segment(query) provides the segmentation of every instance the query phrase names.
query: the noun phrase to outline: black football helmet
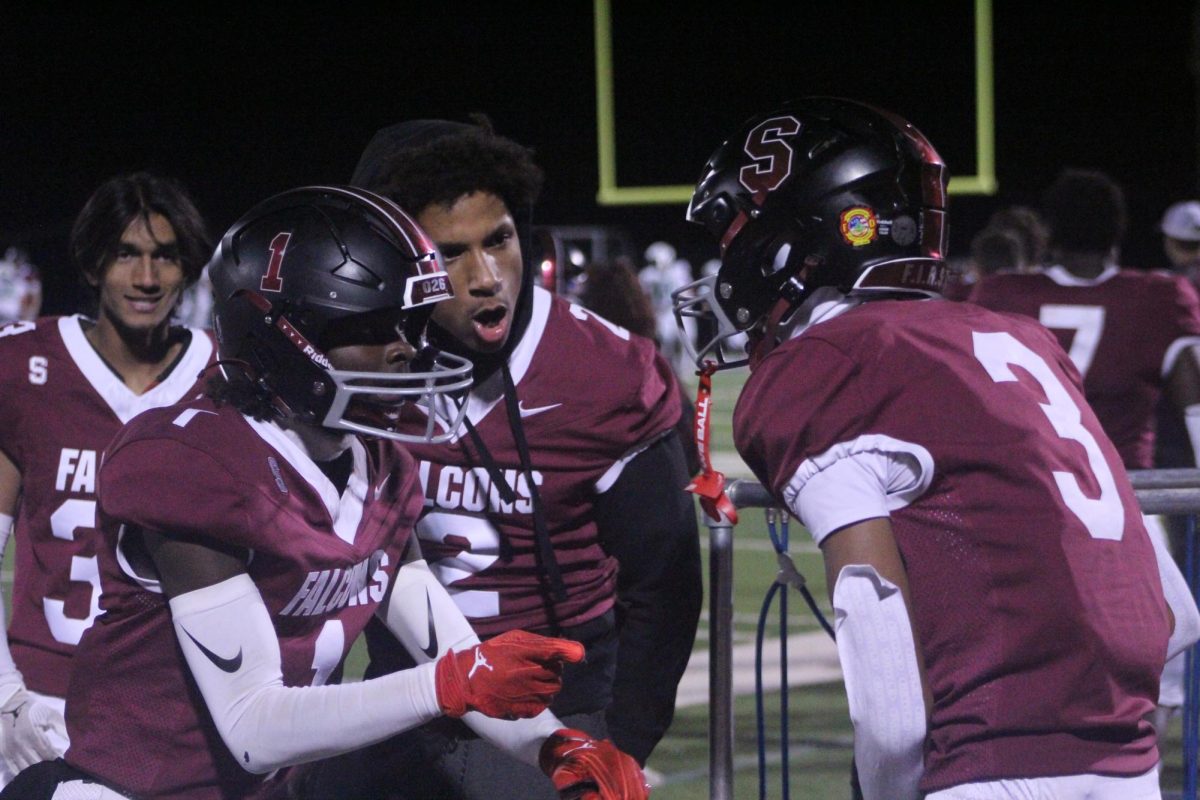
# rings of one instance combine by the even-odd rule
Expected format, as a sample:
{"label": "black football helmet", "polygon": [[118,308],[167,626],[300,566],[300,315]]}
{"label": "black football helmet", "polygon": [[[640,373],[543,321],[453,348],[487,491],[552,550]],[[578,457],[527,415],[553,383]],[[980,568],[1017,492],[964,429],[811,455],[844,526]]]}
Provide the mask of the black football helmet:
{"label": "black football helmet", "polygon": [[[361,189],[314,185],[287,191],[256,205],[227,231],[208,266],[214,294],[214,322],[223,372],[229,380],[247,378],[282,418],[401,441],[444,441],[456,433],[464,404],[448,400],[469,388],[471,367],[467,360],[426,347],[423,334],[435,303],[453,296],[450,280],[433,242],[411,218],[391,201]],[[345,344],[384,344],[395,340],[399,332],[419,353],[405,373],[343,371],[332,368],[325,352]],[[428,415],[423,434],[401,434],[392,427],[404,399],[423,405]]]}
{"label": "black football helmet", "polygon": [[849,295],[909,293],[938,295],[944,283],[947,233],[945,222],[947,170],[935,149],[915,127],[891,113],[845,99],[820,97],[795,100],[749,120],[711,155],[687,211],[687,220],[703,225],[720,243],[722,262],[717,273],[674,292],[675,312],[681,330],[685,316],[716,322],[713,337],[691,348],[698,365],[714,358],[719,368],[740,366],[748,360],[728,357],[721,347],[724,340],[761,325],[771,311],[783,317],[820,287],[832,286]]}

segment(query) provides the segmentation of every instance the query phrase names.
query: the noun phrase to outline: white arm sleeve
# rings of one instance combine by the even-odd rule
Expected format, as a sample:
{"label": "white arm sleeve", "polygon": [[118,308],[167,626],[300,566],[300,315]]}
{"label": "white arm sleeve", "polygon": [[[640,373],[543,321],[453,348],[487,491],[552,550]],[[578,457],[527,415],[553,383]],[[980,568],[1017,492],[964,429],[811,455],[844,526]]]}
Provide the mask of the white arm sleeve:
{"label": "white arm sleeve", "polygon": [[1149,537],[1153,545],[1158,569],[1165,599],[1175,618],[1174,628],[1168,641],[1167,658],[1169,660],[1200,639],[1200,612],[1184,577],[1169,551],[1161,523],[1153,517],[1143,516]]}
{"label": "white arm sleeve", "polygon": [[[13,683],[23,685],[23,679],[19,672],[11,655],[9,646],[6,626],[0,623],[0,687],[5,687]],[[3,558],[13,527],[14,521],[13,517],[0,513],[0,569],[3,565]],[[0,593],[0,622],[6,619],[6,611],[3,593]],[[5,702],[12,693],[0,688],[0,703]]]}
{"label": "white arm sleeve", "polygon": [[854,730],[855,759],[865,800],[916,800],[918,783],[923,773],[923,747],[926,734],[926,712],[910,620],[900,590],[869,565],[848,565],[839,572],[833,595],[837,649],[841,663]]}
{"label": "white arm sleeve", "polygon": [[[479,639],[445,588],[431,572],[425,560],[421,559],[404,564],[398,571],[389,601],[379,612],[384,622],[418,664],[432,662],[450,650],[460,650],[478,643]],[[462,717],[463,721],[479,735],[524,762],[537,766],[540,747],[545,738],[564,726],[548,709],[535,718],[509,721],[495,719],[477,712],[470,712]]]}
{"label": "white arm sleeve", "polygon": [[250,772],[265,773],[282,767],[342,753],[371,744],[440,716],[432,665],[425,665],[360,683],[311,687],[284,687],[279,644],[268,612],[250,576],[242,574],[225,581],[171,598],[170,603],[176,636],[218,731],[240,765]]}

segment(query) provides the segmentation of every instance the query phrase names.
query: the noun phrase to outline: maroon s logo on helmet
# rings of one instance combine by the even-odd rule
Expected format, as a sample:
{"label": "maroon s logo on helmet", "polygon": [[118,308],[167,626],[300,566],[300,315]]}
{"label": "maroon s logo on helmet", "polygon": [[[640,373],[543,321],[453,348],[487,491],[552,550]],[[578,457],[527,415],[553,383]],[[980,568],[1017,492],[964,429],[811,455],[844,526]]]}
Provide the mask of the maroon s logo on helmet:
{"label": "maroon s logo on helmet", "polygon": [[766,194],[778,188],[791,175],[794,151],[783,137],[793,136],[800,132],[802,123],[793,116],[789,115],[765,120],[750,130],[746,137],[743,150],[755,162],[742,167],[739,173],[739,183],[754,195],[754,200],[760,205]]}

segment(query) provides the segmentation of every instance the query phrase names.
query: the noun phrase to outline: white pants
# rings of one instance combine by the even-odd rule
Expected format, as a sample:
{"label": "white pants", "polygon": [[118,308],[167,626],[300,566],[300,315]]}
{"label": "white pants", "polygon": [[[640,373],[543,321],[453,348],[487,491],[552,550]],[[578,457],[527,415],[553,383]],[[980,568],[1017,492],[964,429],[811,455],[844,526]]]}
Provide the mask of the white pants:
{"label": "white pants", "polygon": [[[29,695],[36,700],[45,704],[50,707],[55,709],[61,714],[65,714],[65,699],[41,694],[27,689]],[[11,772],[3,759],[0,759],[0,789],[2,789],[15,778],[15,773]],[[65,738],[60,744],[64,752],[69,743]]]}
{"label": "white pants", "polygon": [[1003,780],[964,784],[928,794],[924,800],[1161,800],[1158,772],[1155,768],[1137,777],[1098,776],[1089,774],[1026,779]]}

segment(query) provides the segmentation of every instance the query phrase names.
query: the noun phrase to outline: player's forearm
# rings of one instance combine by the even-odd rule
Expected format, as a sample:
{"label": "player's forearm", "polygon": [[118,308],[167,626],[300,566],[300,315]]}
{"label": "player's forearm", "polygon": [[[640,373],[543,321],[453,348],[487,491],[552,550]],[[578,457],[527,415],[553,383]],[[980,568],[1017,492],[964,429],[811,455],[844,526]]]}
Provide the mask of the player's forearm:
{"label": "player's forearm", "polygon": [[[607,714],[610,735],[618,746],[643,765],[673,719],[678,684],[685,670],[694,645],[696,621],[700,610],[700,591],[693,592],[689,582],[668,592],[641,593],[632,599],[622,595],[623,611],[621,615],[617,667],[613,687],[613,700]],[[655,676],[654,680],[646,680],[649,675]]]}
{"label": "player's forearm", "polygon": [[565,725],[551,712],[547,709],[535,718],[509,721],[492,718],[476,712],[470,712],[462,718],[472,730],[498,748],[507,752],[515,758],[526,763],[537,766],[539,751],[546,738]]}
{"label": "player's forearm", "polygon": [[626,466],[619,480],[596,500],[596,518],[604,548],[618,560],[619,647],[612,703],[606,715],[614,741],[642,764],[672,720],[677,685],[691,653],[703,597],[697,523],[692,500],[681,488],[687,483],[685,461],[678,437],[672,433],[641,453]]}
{"label": "player's forearm", "polygon": [[[18,687],[23,684],[23,680],[15,664],[10,651],[6,627],[0,624],[0,684],[14,684]],[[0,568],[3,564],[3,557],[14,523],[13,517],[6,514],[0,513]],[[4,597],[0,593],[0,620],[6,619]],[[12,692],[0,688],[0,702],[6,699]]]}
{"label": "player's forearm", "polygon": [[1164,596],[1174,618],[1174,625],[1168,642],[1167,659],[1172,658],[1200,639],[1200,611],[1182,573],[1168,550],[1166,541],[1161,532],[1150,531],[1150,539],[1153,546]]}
{"label": "player's forearm", "polygon": [[432,663],[356,684],[313,687],[284,687],[278,642],[266,608],[250,577],[242,574],[221,583],[172,598],[170,602],[177,638],[217,729],[240,765],[248,771],[259,773],[360,748],[440,716]]}
{"label": "player's forearm", "polygon": [[[427,663],[443,656],[451,649],[458,649],[478,643],[479,639],[446,590],[434,577],[423,558],[404,564],[398,571],[388,601],[379,614],[387,626],[418,664]],[[510,721],[495,719],[473,711],[461,717],[477,734],[526,763],[537,765],[539,749],[544,739],[564,725],[548,710],[533,718]]]}
{"label": "player's forearm", "polygon": [[833,593],[833,604],[837,620],[837,643],[855,734],[855,759],[865,800],[916,800],[923,769],[923,746],[927,728],[922,679],[916,659],[911,624],[900,589],[868,565],[849,565],[840,570]]}

